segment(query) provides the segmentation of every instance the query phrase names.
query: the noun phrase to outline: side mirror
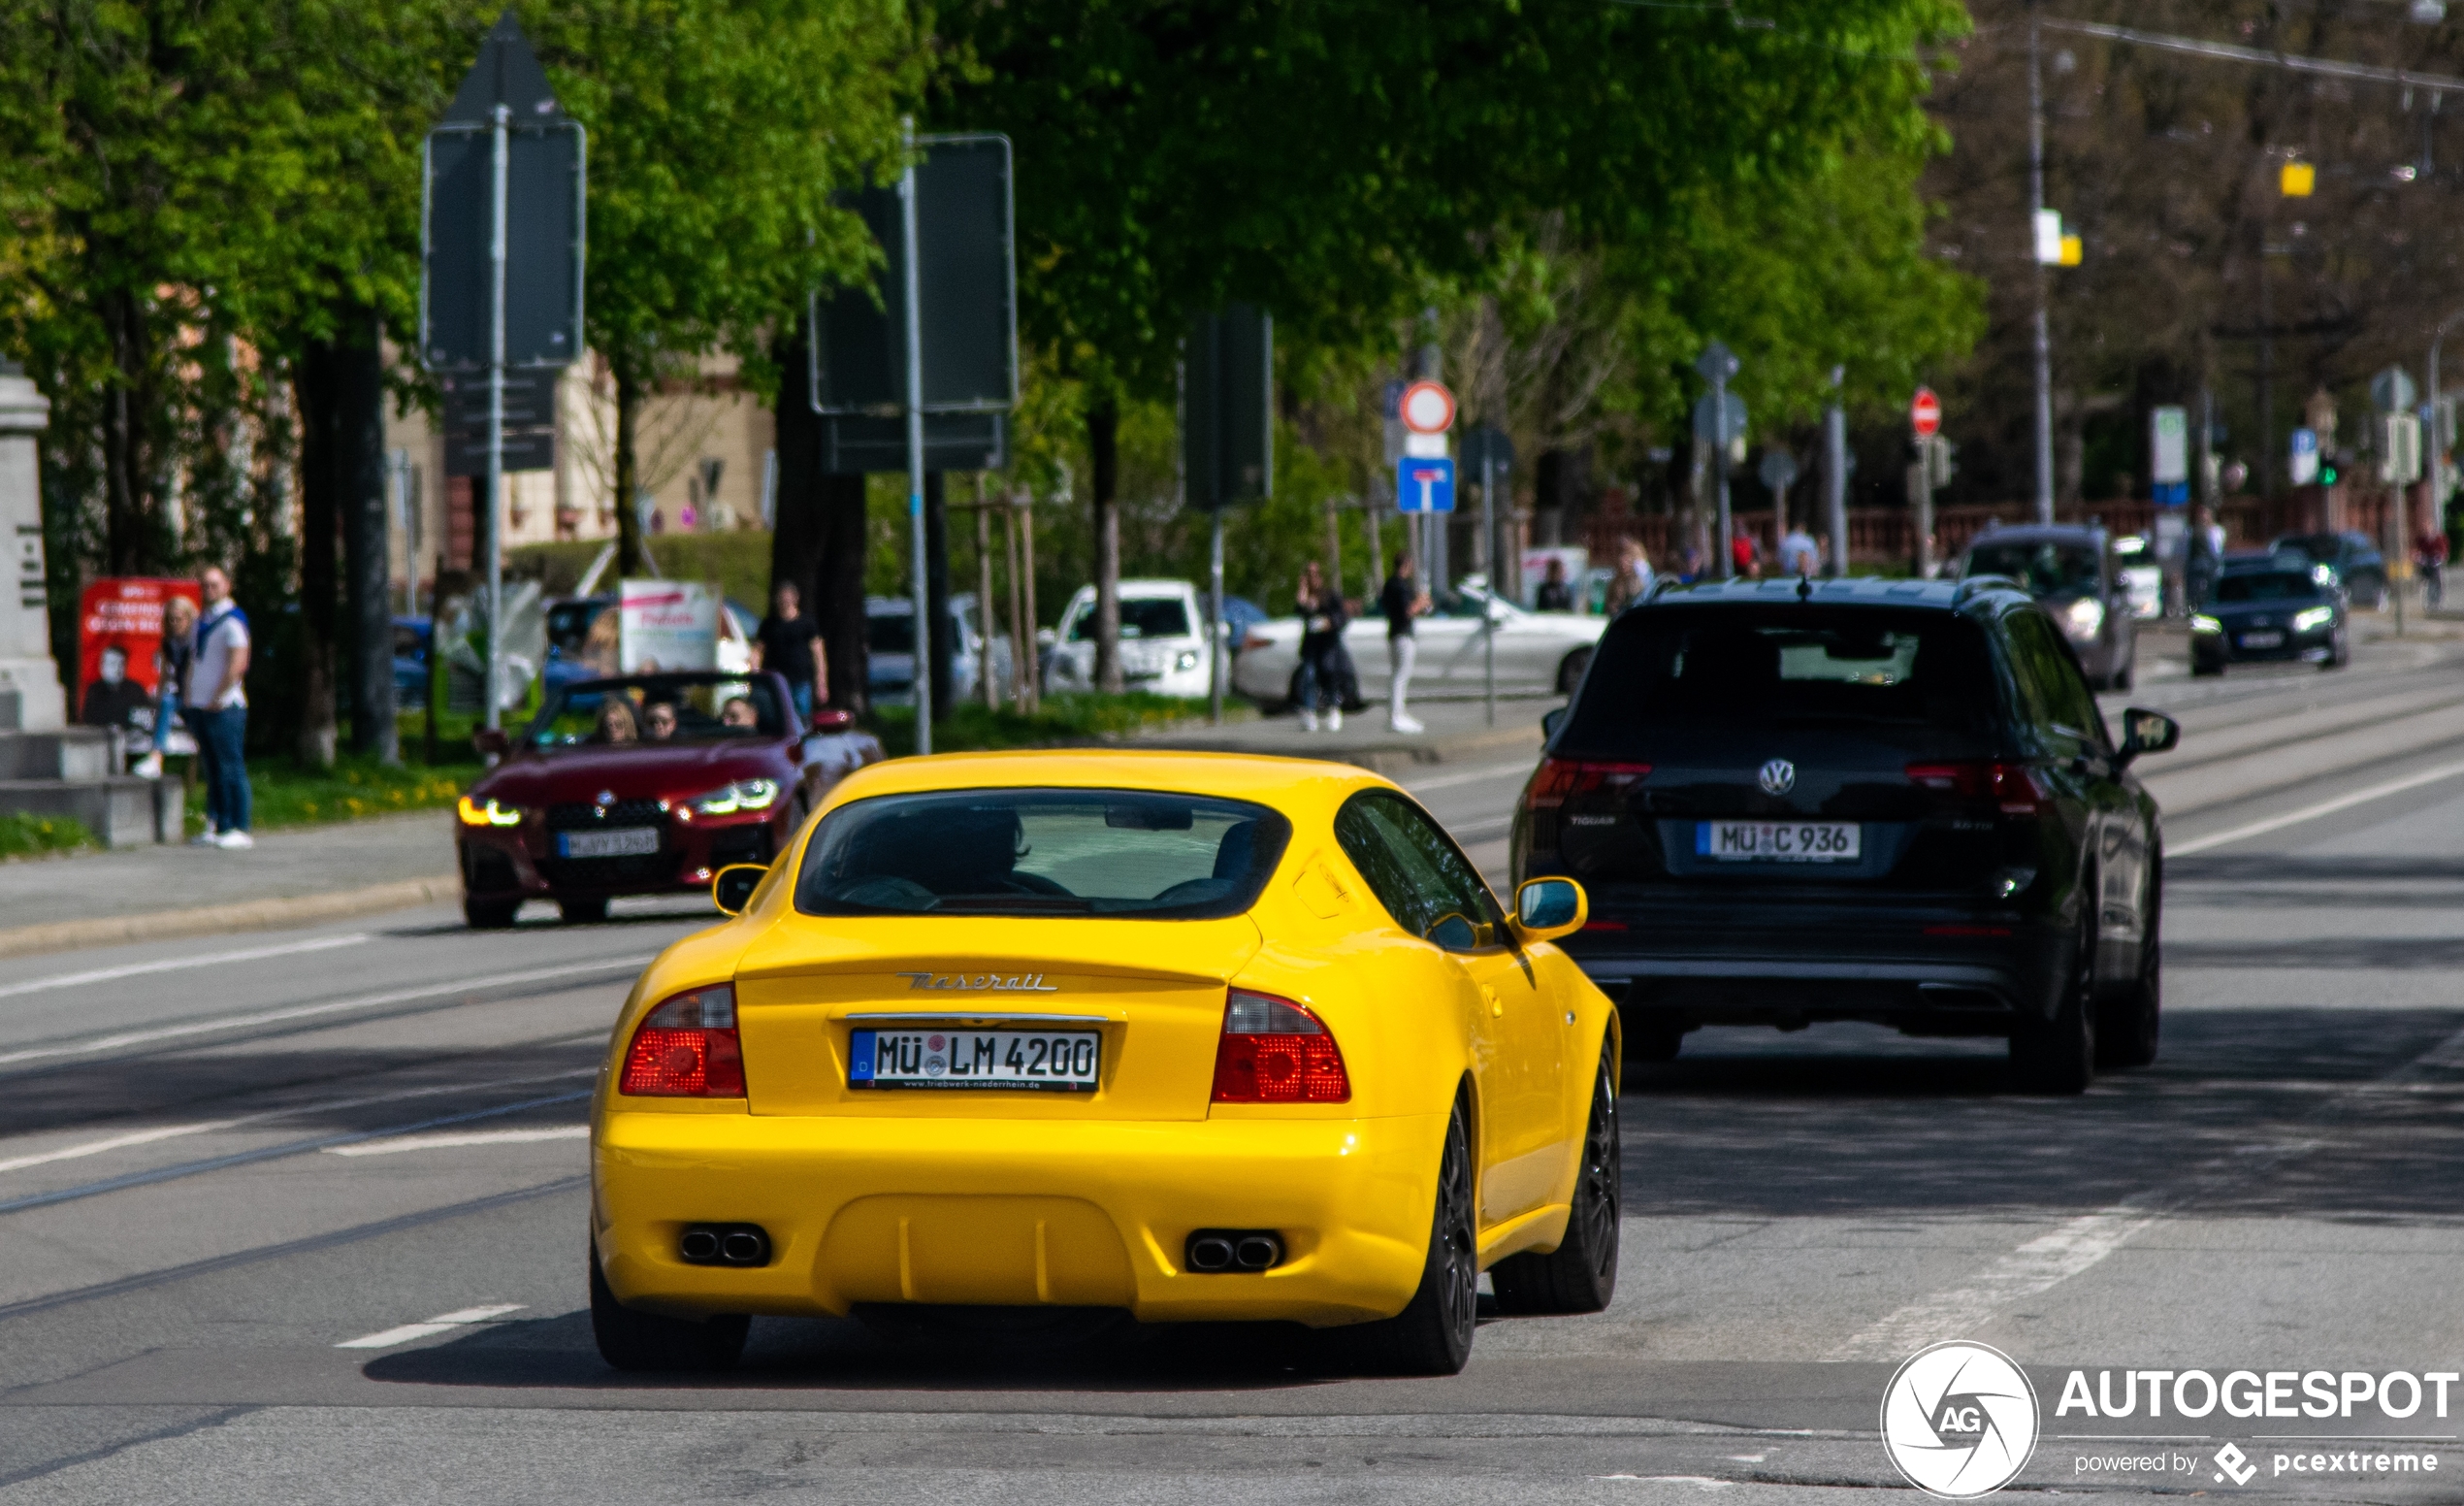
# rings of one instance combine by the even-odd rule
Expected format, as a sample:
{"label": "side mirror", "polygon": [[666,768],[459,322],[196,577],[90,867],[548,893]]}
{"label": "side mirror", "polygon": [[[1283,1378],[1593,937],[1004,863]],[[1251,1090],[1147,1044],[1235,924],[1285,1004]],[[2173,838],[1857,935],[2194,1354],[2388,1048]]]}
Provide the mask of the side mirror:
{"label": "side mirror", "polygon": [[1561,706],[1545,712],[1540,720],[1545,739],[1553,739],[1567,715],[1569,708]]}
{"label": "side mirror", "polygon": [[485,757],[502,757],[510,750],[510,740],[502,728],[482,728],[473,733],[472,743],[475,750]]}
{"label": "side mirror", "polygon": [[739,864],[722,868],[714,877],[712,890],[715,906],[729,917],[740,915],[748,905],[755,892],[769,871],[765,866]]}
{"label": "side mirror", "polygon": [[2123,712],[2124,735],[2118,760],[2125,766],[2142,754],[2169,752],[2179,743],[2180,726],[2174,719],[2160,712],[2133,707]]}
{"label": "side mirror", "polygon": [[1580,930],[1588,918],[1588,898],[1579,884],[1569,878],[1551,877],[1529,880],[1517,890],[1514,928],[1520,939],[1527,943],[1551,940]]}
{"label": "side mirror", "polygon": [[854,712],[844,709],[820,708],[813,713],[809,730],[816,733],[843,731],[853,726],[855,721]]}

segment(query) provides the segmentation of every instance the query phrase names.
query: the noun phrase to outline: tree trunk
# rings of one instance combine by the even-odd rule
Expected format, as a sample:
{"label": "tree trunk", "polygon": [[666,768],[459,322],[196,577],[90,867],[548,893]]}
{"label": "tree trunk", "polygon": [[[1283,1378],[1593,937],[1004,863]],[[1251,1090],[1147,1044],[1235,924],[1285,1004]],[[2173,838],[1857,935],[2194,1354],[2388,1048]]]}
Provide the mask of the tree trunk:
{"label": "tree trunk", "polygon": [[618,527],[618,567],[620,578],[641,575],[643,556],[642,523],[635,498],[639,480],[635,449],[638,412],[642,397],[640,375],[632,354],[620,343],[610,358],[616,397],[617,422],[614,462],[615,507]]}
{"label": "tree trunk", "polygon": [[866,524],[866,476],[853,474],[821,475],[819,527],[823,536],[817,595],[811,606],[827,644],[831,706],[862,715],[868,708],[868,644],[864,591],[865,565],[868,542]]}
{"label": "tree trunk", "polygon": [[1125,688],[1119,652],[1119,532],[1117,498],[1119,408],[1117,398],[1108,392],[1089,405],[1086,417],[1090,455],[1090,499],[1096,583],[1094,682],[1100,692],[1117,695]]}
{"label": "tree trunk", "polygon": [[946,474],[941,471],[926,472],[924,504],[925,530],[925,611],[921,620],[930,628],[928,665],[932,718],[937,723],[947,721],[952,710],[955,653],[958,650],[951,627],[949,540]]}
{"label": "tree trunk", "polygon": [[294,639],[300,661],[295,671],[300,698],[294,756],[305,769],[327,769],[334,763],[337,734],[335,637],[337,628],[338,539],[342,511],[343,472],[340,462],[342,397],[346,352],[335,342],[310,342],[294,370],[294,388],[301,415],[300,631]]}
{"label": "tree trunk", "polygon": [[[782,375],[774,409],[776,478],[770,584],[773,598],[780,585],[794,585],[808,613],[828,633],[820,579],[827,538],[824,477],[821,473],[821,421],[812,409],[804,326],[800,320],[793,336],[777,342],[774,354]],[[830,678],[833,704],[838,701],[837,660],[832,656]]]}
{"label": "tree trunk", "polygon": [[147,385],[146,332],[135,296],[124,291],[111,295],[103,305],[112,342],[115,379],[104,402],[103,455],[105,501],[105,564],[111,574],[149,574],[155,562],[146,488],[140,481],[147,468],[144,458],[146,421],[144,394]]}
{"label": "tree trunk", "polygon": [[340,353],[335,438],[335,475],[341,488],[347,615],[353,673],[351,747],[356,754],[373,754],[386,767],[399,765],[396,689],[393,669],[388,514],[383,448],[383,363],[380,320],[373,310],[353,309],[342,325],[351,342]]}

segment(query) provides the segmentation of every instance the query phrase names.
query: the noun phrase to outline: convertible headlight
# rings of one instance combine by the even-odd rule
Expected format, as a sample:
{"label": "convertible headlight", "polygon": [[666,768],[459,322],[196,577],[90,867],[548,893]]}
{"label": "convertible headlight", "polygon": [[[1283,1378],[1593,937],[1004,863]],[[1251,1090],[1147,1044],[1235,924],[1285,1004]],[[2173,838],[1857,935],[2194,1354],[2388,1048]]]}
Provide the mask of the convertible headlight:
{"label": "convertible headlight", "polygon": [[519,807],[502,804],[493,798],[478,802],[467,794],[458,801],[459,818],[464,825],[475,827],[509,827],[518,825],[523,817]]}
{"label": "convertible headlight", "polygon": [[2072,637],[2079,638],[2092,638],[2100,631],[2106,612],[2101,602],[2091,598],[2083,598],[2069,605],[2063,615],[2065,626]]}
{"label": "convertible headlight", "polygon": [[693,801],[690,807],[697,814],[713,816],[766,809],[776,802],[780,792],[779,785],[773,780],[756,778],[737,781]]}
{"label": "convertible headlight", "polygon": [[2224,630],[2221,621],[2212,616],[2204,614],[2195,614],[2190,619],[2189,624],[2190,632],[2195,635],[2221,635]]}
{"label": "convertible headlight", "polygon": [[2334,608],[2327,606],[2318,606],[2302,611],[2292,619],[2291,626],[2294,632],[2310,632],[2328,626],[2334,619]]}
{"label": "convertible headlight", "polygon": [[1200,653],[1195,650],[1182,650],[1175,659],[1175,669],[1179,671],[1187,671],[1196,669],[1200,663]]}

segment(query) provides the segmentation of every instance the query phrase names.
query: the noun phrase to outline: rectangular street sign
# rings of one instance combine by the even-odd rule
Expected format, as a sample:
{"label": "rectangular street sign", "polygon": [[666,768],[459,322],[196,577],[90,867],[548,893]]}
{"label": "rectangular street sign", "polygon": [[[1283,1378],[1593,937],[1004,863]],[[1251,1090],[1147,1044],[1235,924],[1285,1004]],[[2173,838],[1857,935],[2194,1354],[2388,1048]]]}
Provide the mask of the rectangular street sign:
{"label": "rectangular street sign", "polygon": [[2152,481],[2159,485],[2188,481],[2189,475],[2187,409],[2177,406],[2162,406],[2151,409],[2151,448]]}
{"label": "rectangular street sign", "polygon": [[1273,493],[1272,320],[1257,307],[1234,305],[1219,314],[1201,314],[1192,320],[1183,347],[1183,441],[1187,505],[1203,510],[1266,499]]}
{"label": "rectangular street sign", "polygon": [[[554,426],[554,377],[533,373],[507,376],[503,382],[503,426],[508,430]],[[489,389],[484,374],[443,376],[439,384],[443,394],[443,424],[448,430],[470,428],[484,432],[489,418]]]}
{"label": "rectangular street sign", "polygon": [[[555,466],[555,430],[547,428],[517,430],[507,428],[503,435],[503,472],[552,471]],[[448,429],[443,433],[447,475],[456,477],[484,475],[487,472],[488,434],[484,422],[472,429]]]}
{"label": "rectangular street sign", "polygon": [[[943,472],[997,471],[1007,465],[1005,414],[992,412],[925,413],[924,425],[924,470]],[[904,417],[831,416],[822,420],[823,471],[828,474],[904,473],[908,466]]]}
{"label": "rectangular street sign", "polygon": [[1439,458],[1407,458],[1399,463],[1396,493],[1399,511],[1410,513],[1449,513],[1455,509],[1454,460]]}
{"label": "rectangular street sign", "polygon": [[[562,367],[577,357],[581,347],[585,165],[582,128],[568,119],[539,124],[514,122],[507,132],[505,360],[508,367]],[[490,129],[448,122],[430,134],[427,150],[428,193],[423,230],[422,349],[431,371],[485,369],[490,354],[493,148]]]}

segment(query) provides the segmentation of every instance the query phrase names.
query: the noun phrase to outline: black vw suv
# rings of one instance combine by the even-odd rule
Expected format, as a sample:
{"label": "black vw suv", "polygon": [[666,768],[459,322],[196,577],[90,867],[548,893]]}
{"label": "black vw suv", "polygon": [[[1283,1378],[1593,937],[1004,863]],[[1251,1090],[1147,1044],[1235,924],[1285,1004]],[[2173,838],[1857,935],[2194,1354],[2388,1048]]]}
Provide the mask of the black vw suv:
{"label": "black vw suv", "polygon": [[1619,1005],[1630,1059],[1670,1060],[1687,1032],[1706,1024],[1801,1028],[1816,1021],[1871,1020],[1915,1035],[2007,1036],[2019,1082],[2031,1091],[2078,1093],[2099,1067],[2146,1064],[2158,1049],[2161,846],[2157,807],[2128,769],[2134,758],[2173,747],[2179,727],[2160,713],[2132,709],[2116,744],[2059,627],[2011,580],[1979,575],[1962,581],[1736,582],[1662,594],[1612,622],[1569,707],[1550,716],[1545,755],[1517,803],[1511,846],[1514,880],[1570,874],[1590,892],[1588,924],[1563,944]]}

